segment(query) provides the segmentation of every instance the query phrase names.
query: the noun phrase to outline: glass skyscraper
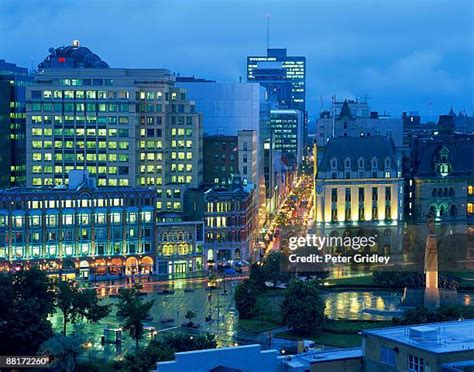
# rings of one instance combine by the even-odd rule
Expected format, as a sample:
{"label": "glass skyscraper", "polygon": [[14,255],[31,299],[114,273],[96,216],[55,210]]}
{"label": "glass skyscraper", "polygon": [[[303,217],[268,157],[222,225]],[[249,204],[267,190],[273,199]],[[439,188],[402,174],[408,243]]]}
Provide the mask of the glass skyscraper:
{"label": "glass skyscraper", "polygon": [[28,74],[28,70],[15,64],[0,60],[0,169],[2,169],[0,176],[0,187],[6,187],[24,184],[26,175],[26,160],[25,156],[26,150],[25,134],[26,128],[25,110],[26,94],[26,86],[31,84],[32,79]]}
{"label": "glass skyscraper", "polygon": [[306,136],[307,132],[306,103],[305,89],[306,73],[306,57],[300,56],[287,56],[287,49],[277,48],[268,48],[266,56],[251,56],[247,57],[247,80],[250,82],[258,82],[267,89],[268,94],[278,103],[279,108],[299,110],[304,113],[305,117],[304,124],[304,135]]}

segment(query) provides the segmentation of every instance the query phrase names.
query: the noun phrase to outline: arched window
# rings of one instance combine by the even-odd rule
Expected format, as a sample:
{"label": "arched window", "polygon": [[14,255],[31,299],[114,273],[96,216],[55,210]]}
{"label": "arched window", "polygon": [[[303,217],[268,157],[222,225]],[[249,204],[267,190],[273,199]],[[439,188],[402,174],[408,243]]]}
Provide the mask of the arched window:
{"label": "arched window", "polygon": [[364,168],[364,160],[363,158],[359,158],[358,161],[358,167],[360,168]]}
{"label": "arched window", "polygon": [[436,197],[437,195],[437,189],[435,188],[433,188],[432,193],[432,197]]}
{"label": "arched window", "polygon": [[440,208],[440,215],[441,217],[446,215],[447,213],[447,206],[444,204],[442,204]]}
{"label": "arched window", "polygon": [[453,187],[451,187],[449,191],[451,197],[454,197],[455,195],[455,191]]}

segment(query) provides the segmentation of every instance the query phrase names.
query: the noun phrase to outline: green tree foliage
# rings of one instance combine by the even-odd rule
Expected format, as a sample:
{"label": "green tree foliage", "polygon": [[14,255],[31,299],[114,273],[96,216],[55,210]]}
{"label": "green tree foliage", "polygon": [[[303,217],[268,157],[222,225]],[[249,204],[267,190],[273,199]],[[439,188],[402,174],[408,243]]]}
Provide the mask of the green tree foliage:
{"label": "green tree foliage", "polygon": [[249,319],[253,317],[255,313],[255,306],[259,293],[259,289],[252,280],[245,279],[237,286],[234,294],[235,304],[239,314],[239,319]]}
{"label": "green tree foliage", "polygon": [[271,316],[272,312],[272,305],[270,301],[267,297],[261,296],[259,296],[254,307],[254,311],[256,316],[260,319],[261,323],[261,324]]}
{"label": "green tree foliage", "polygon": [[214,335],[207,334],[205,335],[191,336],[179,334],[177,335],[171,335],[167,336],[162,339],[157,339],[150,342],[150,344],[136,353],[130,353],[126,354],[124,360],[120,362],[116,362],[114,366],[116,370],[128,372],[147,372],[151,369],[156,368],[156,362],[173,360],[175,352],[198,350],[215,348],[217,345]]}
{"label": "green tree foliage", "polygon": [[258,262],[256,263],[255,263],[251,266],[249,275],[249,279],[254,285],[254,286],[260,290],[264,290],[266,287],[266,271],[261,263],[262,262]]}
{"label": "green tree foliage", "polygon": [[144,329],[143,321],[150,315],[150,311],[154,303],[154,301],[143,302],[136,287],[131,288],[119,288],[119,302],[117,305],[120,315],[126,318],[123,324],[123,328],[129,331],[130,334],[135,340],[137,352],[139,347],[139,340],[143,337]]}
{"label": "green tree foliage", "polygon": [[278,284],[288,284],[292,276],[290,272],[286,272],[281,270],[281,263],[283,259],[283,252],[271,252],[264,258],[262,268],[263,266],[263,275],[266,281],[271,282],[275,288]]}
{"label": "green tree foliage", "polygon": [[50,367],[51,371],[68,372],[76,371],[76,367],[79,356],[84,351],[83,344],[84,340],[82,338],[74,336],[69,337],[61,334],[55,334],[55,335],[43,343],[40,348],[40,353],[49,355],[53,357],[53,362]]}
{"label": "green tree foliage", "polygon": [[318,288],[314,282],[304,282],[295,280],[290,283],[284,300],[282,306],[282,317],[284,324],[291,328],[294,332],[302,334],[312,333],[321,329],[326,322],[324,311],[325,307],[320,295]]}
{"label": "green tree foliage", "polygon": [[9,355],[35,354],[42,343],[53,335],[52,327],[47,317],[54,312],[54,295],[52,284],[45,273],[34,266],[28,270],[22,270],[13,274],[0,274],[0,355]]}
{"label": "green tree foliage", "polygon": [[193,323],[192,320],[196,317],[196,313],[192,312],[194,311],[188,310],[185,315],[185,319],[187,319],[188,320],[190,325],[194,324]]}
{"label": "green tree foliage", "polygon": [[[425,288],[425,274],[420,272],[401,272],[375,271],[373,274],[374,283],[394,287],[421,288]],[[440,288],[456,290],[459,285],[459,279],[452,273],[439,273],[438,278],[438,283]]]}
{"label": "green tree foliage", "polygon": [[464,319],[474,319],[474,306],[454,305],[443,305],[434,310],[429,309],[423,306],[416,307],[415,309],[409,309],[403,313],[402,317],[394,317],[392,320],[395,325],[404,325],[428,323]]}
{"label": "green tree foliage", "polygon": [[70,282],[64,281],[59,281],[56,286],[56,299],[55,303],[57,307],[63,314],[63,334],[66,335],[67,329],[67,323],[71,322],[74,323],[80,319],[85,319],[91,322],[96,322],[105,317],[110,313],[111,307],[110,305],[101,305],[97,293],[94,289],[82,289]]}

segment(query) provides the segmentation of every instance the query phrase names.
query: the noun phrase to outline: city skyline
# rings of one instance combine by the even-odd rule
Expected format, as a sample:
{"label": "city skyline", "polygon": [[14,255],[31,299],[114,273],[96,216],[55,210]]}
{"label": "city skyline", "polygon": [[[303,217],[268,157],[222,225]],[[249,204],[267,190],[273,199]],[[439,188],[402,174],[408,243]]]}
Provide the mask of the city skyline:
{"label": "city skyline", "polygon": [[[267,45],[267,15],[270,14],[270,47],[287,47],[289,55],[303,55],[307,57],[307,109],[312,120],[316,117],[321,107],[329,108],[333,94],[339,99],[369,96],[369,103],[374,111],[388,112],[394,117],[399,117],[403,111],[419,111],[425,121],[436,119],[437,115],[445,113],[453,106],[455,111],[472,112],[472,60],[473,56],[471,19],[473,8],[471,3],[466,1],[440,1],[434,9],[426,1],[418,1],[414,4],[389,2],[374,8],[372,2],[341,1],[337,4],[322,2],[273,3],[264,1],[257,4],[246,2],[220,4],[214,1],[202,1],[197,4],[183,1],[169,4],[141,1],[132,9],[124,2],[115,3],[112,9],[107,2],[35,2],[36,13],[26,12],[28,4],[20,5],[7,1],[0,5],[2,57],[9,61],[28,68],[36,67],[47,54],[48,48],[68,44],[75,38],[99,55],[112,67],[145,68],[166,68],[177,74],[189,75],[227,82],[246,78],[246,56],[265,53]],[[111,21],[103,19],[104,12],[109,12]],[[44,19],[48,19],[48,27],[41,26]],[[63,22],[73,16],[76,22]],[[113,33],[114,39],[107,38],[107,32]],[[13,48],[21,43],[22,48]]]}

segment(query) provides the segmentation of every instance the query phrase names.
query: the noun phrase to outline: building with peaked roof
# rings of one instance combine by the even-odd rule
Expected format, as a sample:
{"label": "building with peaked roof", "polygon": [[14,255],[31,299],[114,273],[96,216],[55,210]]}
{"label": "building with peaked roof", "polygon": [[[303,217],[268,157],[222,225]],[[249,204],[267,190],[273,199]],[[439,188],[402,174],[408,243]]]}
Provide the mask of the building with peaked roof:
{"label": "building with peaked roof", "polygon": [[377,247],[386,252],[398,251],[401,247],[399,236],[403,218],[403,180],[401,170],[401,157],[391,138],[383,137],[337,137],[329,140],[328,144],[316,155],[322,159],[316,160],[318,165],[315,182],[315,220],[318,233],[330,234],[334,236],[353,235],[361,236],[378,235]]}
{"label": "building with peaked roof", "polygon": [[360,137],[381,136],[391,138],[397,147],[401,147],[403,143],[403,118],[395,119],[391,118],[387,115],[381,115],[377,112],[370,112],[370,107],[366,103],[361,103],[357,101],[349,101],[345,100],[342,104],[340,102],[335,104],[332,111],[326,111],[322,113],[316,124],[316,144],[319,146],[325,146],[330,139],[336,137]]}

